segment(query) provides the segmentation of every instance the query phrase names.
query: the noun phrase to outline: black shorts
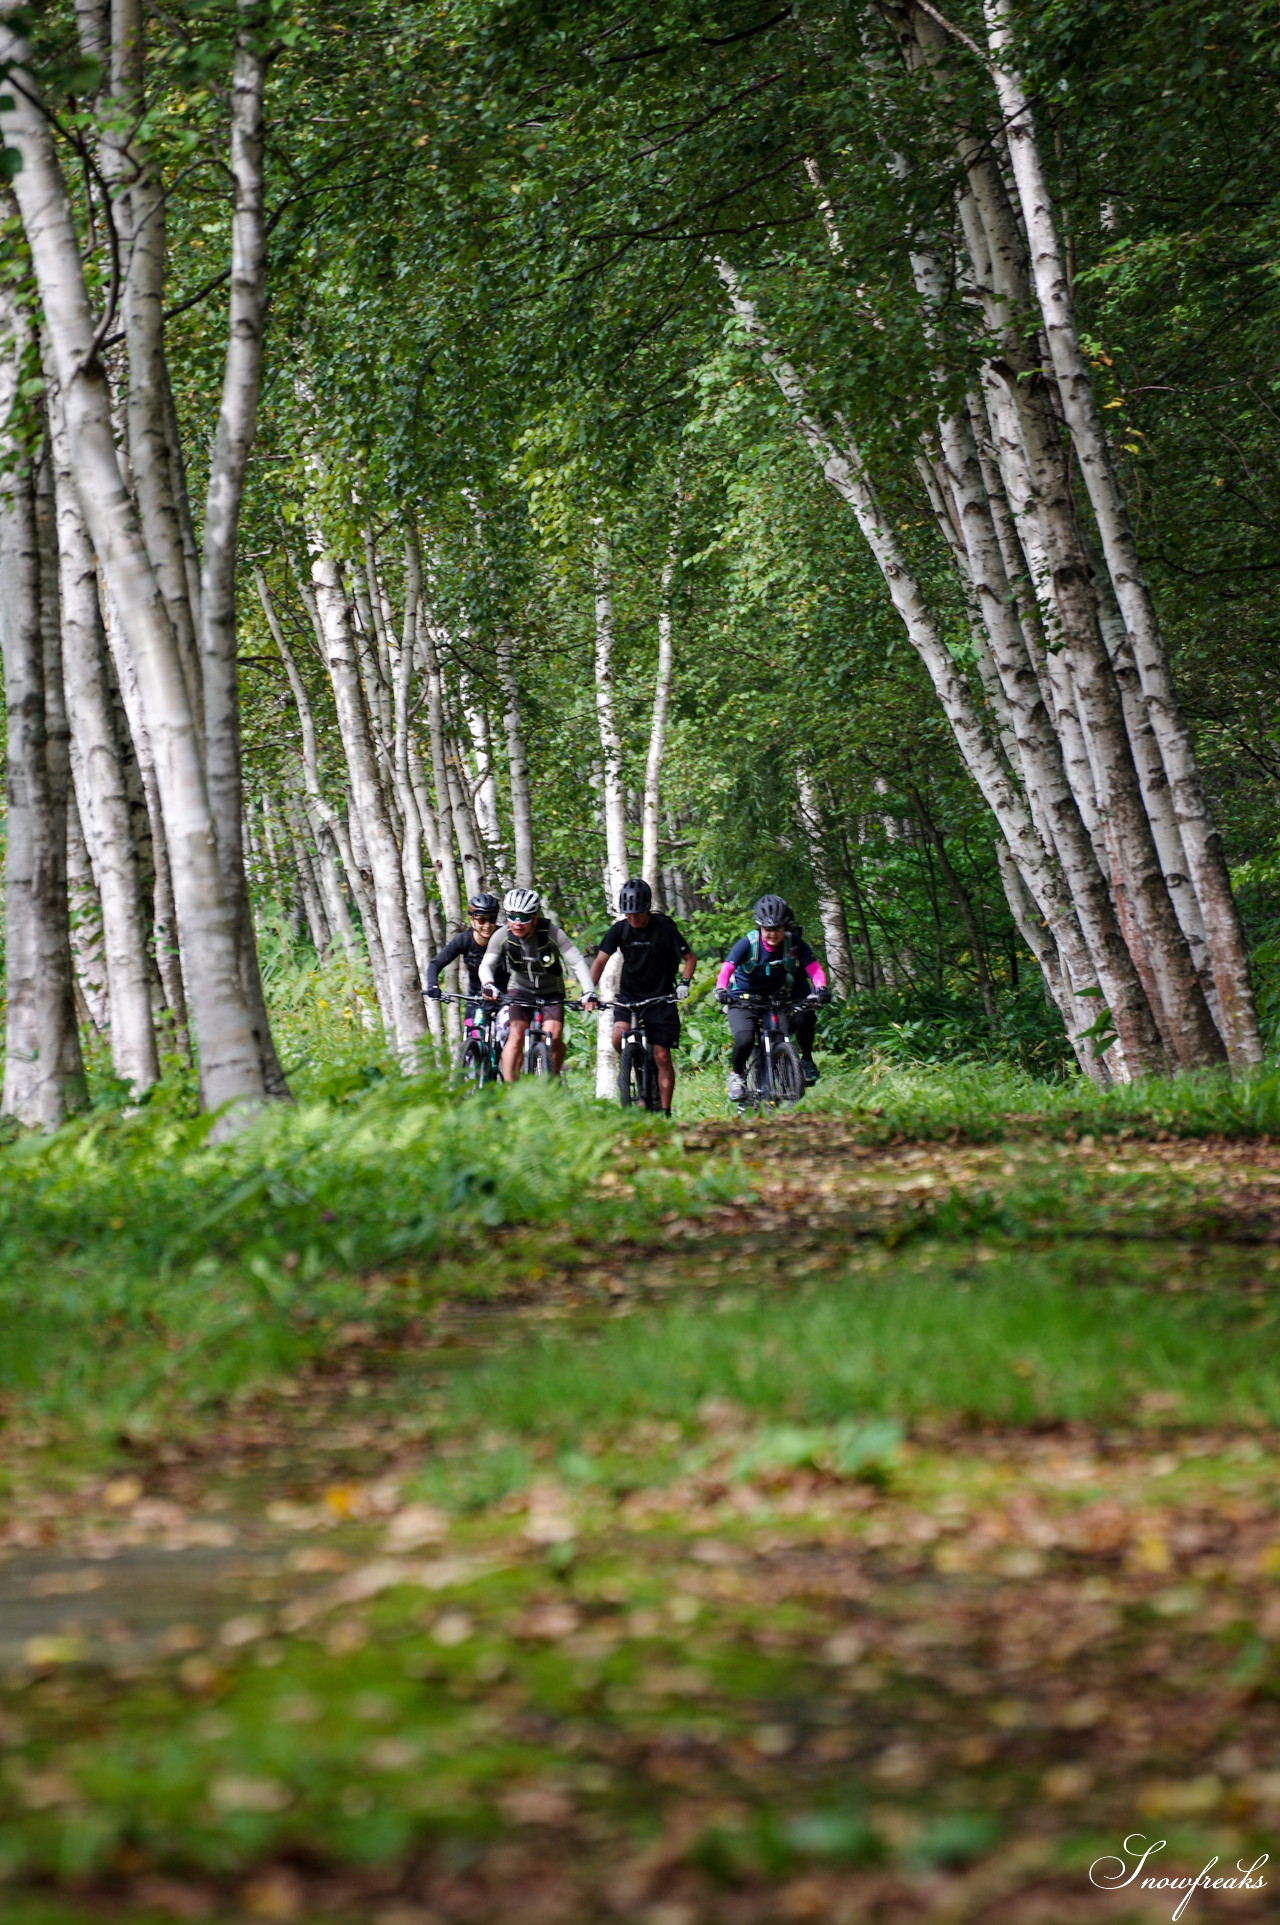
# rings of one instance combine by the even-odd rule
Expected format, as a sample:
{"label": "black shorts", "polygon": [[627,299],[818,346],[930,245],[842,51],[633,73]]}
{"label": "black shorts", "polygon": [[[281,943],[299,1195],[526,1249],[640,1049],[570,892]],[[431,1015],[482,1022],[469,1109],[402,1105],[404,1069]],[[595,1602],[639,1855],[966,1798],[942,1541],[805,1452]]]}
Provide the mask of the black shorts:
{"label": "black shorts", "polygon": [[[681,1030],[678,1008],[672,1002],[655,1003],[634,1013],[636,1020],[652,1044],[670,1048],[679,1045]],[[630,1025],[633,1013],[633,1006],[615,1002],[613,1014],[615,1024]]]}
{"label": "black shorts", "polygon": [[564,1016],[564,1001],[553,1002],[537,999],[523,1000],[519,991],[513,991],[510,995],[509,1004],[511,1019],[529,1022],[535,1013],[535,1008],[540,1006],[543,1021],[562,1021]]}

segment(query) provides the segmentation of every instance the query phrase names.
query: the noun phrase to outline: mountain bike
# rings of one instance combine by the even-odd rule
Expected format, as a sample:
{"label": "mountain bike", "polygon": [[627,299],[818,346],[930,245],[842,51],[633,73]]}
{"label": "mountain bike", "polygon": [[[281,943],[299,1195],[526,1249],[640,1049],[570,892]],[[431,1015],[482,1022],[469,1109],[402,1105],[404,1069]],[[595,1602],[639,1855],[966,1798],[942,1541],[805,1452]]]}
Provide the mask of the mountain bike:
{"label": "mountain bike", "polygon": [[800,1054],[791,1037],[791,1018],[794,1012],[809,1005],[815,999],[734,997],[728,1006],[745,1008],[757,1019],[756,1038],[747,1073],[747,1097],[735,1106],[741,1114],[748,1106],[760,1109],[782,1105],[793,1107],[803,1096],[806,1088]]}
{"label": "mountain bike", "polygon": [[627,1011],[627,1028],[619,1050],[620,1064],[616,1085],[622,1108],[636,1107],[656,1113],[662,1108],[656,1065],[647,1031],[637,1019],[639,1011],[656,1004],[673,1004],[677,999],[668,993],[632,1003],[620,1003],[610,1006]]}
{"label": "mountain bike", "polygon": [[440,1000],[474,1006],[463,1040],[456,1053],[455,1066],[458,1079],[476,1089],[501,1081],[500,1063],[502,1043],[497,1034],[499,1005],[452,992],[443,992]]}
{"label": "mountain bike", "polygon": [[522,1068],[525,1075],[553,1077],[555,1073],[551,1038],[545,1033],[543,1011],[551,1007],[563,1007],[567,1012],[580,1006],[562,996],[547,998],[533,998],[522,994],[516,997],[505,995],[500,998],[488,999],[489,1005],[496,1010],[500,1003],[511,1004],[515,1003],[532,1010],[525,1035]]}

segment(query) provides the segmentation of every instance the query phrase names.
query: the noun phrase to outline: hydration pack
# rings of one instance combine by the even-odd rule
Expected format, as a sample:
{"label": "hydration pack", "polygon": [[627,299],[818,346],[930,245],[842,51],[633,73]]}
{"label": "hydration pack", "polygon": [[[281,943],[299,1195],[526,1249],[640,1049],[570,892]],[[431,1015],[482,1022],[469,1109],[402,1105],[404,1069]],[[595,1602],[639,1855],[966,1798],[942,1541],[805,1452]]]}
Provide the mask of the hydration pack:
{"label": "hydration pack", "polygon": [[[748,982],[759,973],[763,974],[765,986],[771,991],[796,988],[803,969],[794,951],[798,932],[788,928],[779,951],[766,952],[759,929],[754,929],[749,938],[750,950],[747,960],[738,966],[741,975]],[[753,986],[760,987],[758,980]]]}
{"label": "hydration pack", "polygon": [[563,962],[560,951],[552,935],[549,919],[541,915],[532,936],[523,942],[508,929],[504,941],[502,951],[513,973],[526,978],[563,974]]}

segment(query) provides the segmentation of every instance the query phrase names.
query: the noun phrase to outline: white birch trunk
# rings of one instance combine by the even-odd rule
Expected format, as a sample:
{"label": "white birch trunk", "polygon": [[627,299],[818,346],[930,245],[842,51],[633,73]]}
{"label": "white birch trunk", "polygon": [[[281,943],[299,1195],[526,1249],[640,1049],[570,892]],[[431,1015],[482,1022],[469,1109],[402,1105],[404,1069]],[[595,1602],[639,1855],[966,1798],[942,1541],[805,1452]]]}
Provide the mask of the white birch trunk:
{"label": "white birch trunk", "polygon": [[[8,470],[0,497],[0,627],[6,715],[5,984],[5,1064],[0,1109],[27,1126],[53,1130],[85,1099],[76,1027],[67,894],[66,784],[62,765],[67,742],[54,739],[65,724],[61,688],[51,690],[48,679],[61,671],[56,645],[57,612],[42,608],[42,572],[34,477],[28,451],[16,446],[5,431],[2,444]],[[22,351],[29,337],[9,290],[0,295],[0,424],[7,425],[16,398]]]}
{"label": "white birch trunk", "polygon": [[220,409],[211,452],[203,528],[199,633],[207,784],[226,894],[236,919],[240,974],[260,1053],[265,1089],[275,1098],[288,1096],[287,1085],[272,1039],[261,979],[241,845],[243,798],[236,609],[237,538],[249,460],[255,436],[262,370],[267,281],[264,193],[264,102],[266,50],[255,0],[238,0],[240,24],[236,39],[231,91],[230,169],[233,187],[230,296]]}
{"label": "white birch trunk", "polygon": [[437,829],[437,847],[434,853],[437,883],[450,934],[460,929],[465,918],[454,858],[455,824],[449,780],[444,685],[437,640],[429,611],[424,608],[418,627],[419,644],[427,678],[427,715]]}
{"label": "white birch trunk", "polygon": [[1000,102],[1011,165],[1029,245],[1033,278],[1064,413],[1097,525],[1101,544],[1171,788],[1184,850],[1207,933],[1229,1059],[1239,1070],[1261,1061],[1262,1050],[1242,928],[1232,894],[1220,837],[1208,811],[1203,785],[1173,687],[1163,640],[1102,423],[1077,328],[1070,285],[1058,238],[1056,220],[1024,83],[1009,60],[1015,43],[1007,0],[984,0],[995,82]]}
{"label": "white birch trunk", "polygon": [[[602,792],[606,848],[604,883],[608,914],[616,916],[619,893],[628,876],[622,746],[615,713],[613,660],[614,626],[611,571],[608,541],[599,526],[593,535],[592,555],[595,602],[595,676],[597,716],[602,760]],[[596,1097],[608,1101],[614,1093],[619,1062],[612,1042],[613,1014],[604,1008],[597,1019]],[[620,951],[610,959],[600,979],[600,995],[605,1002],[615,1001],[623,967]]]}
{"label": "white birch trunk", "polygon": [[845,448],[839,448],[813,414],[796,370],[772,347],[753,304],[741,293],[737,273],[725,262],[716,264],[737,316],[782,393],[795,410],[797,428],[819,462],[826,480],[853,510],[908,635],[929,674],[963,758],[993,812],[1030,893],[1046,917],[1069,966],[1072,992],[1097,985],[1096,973],[1056,860],[1045,850],[1024,802],[986,734],[964,677],[954,663],[894,536],[889,520],[881,512],[845,423]]}
{"label": "white birch trunk", "polygon": [[72,773],[79,815],[100,903],[112,1066],[116,1075],[140,1093],[152,1086],[160,1074],[151,1003],[151,973],[147,951],[147,917],[117,705],[113,692],[94,558],[75,490],[56,390],[50,389],[50,432],[57,518],[64,677],[71,731]]}
{"label": "white birch trunk", "polygon": [[[395,787],[403,828],[401,854],[406,893],[406,905],[420,981],[426,985],[429,966],[435,952],[429,920],[423,862],[425,829],[409,770],[409,723],[414,671],[417,655],[417,626],[421,593],[421,568],[416,539],[408,539],[405,550],[405,587],[402,636],[395,659],[392,683]],[[438,1045],[444,1042],[445,1030],[440,1004],[427,1000],[426,1011],[431,1040]],[[384,629],[388,613],[383,614]]]}
{"label": "white birch trunk", "polygon": [[326,650],[326,659],[351,785],[353,830],[358,826],[367,850],[385,979],[384,1019],[394,1048],[407,1066],[412,1066],[420,1040],[427,1034],[425,1003],[409,925],[401,858],[378,766],[359,677],[349,611],[340,572],[317,529],[311,529],[312,583]]}
{"label": "white birch trunk", "polygon": [[514,879],[515,886],[530,887],[534,886],[534,861],[532,827],[532,811],[527,760],[521,716],[519,685],[514,665],[512,645],[507,637],[498,643],[498,667],[503,700],[503,718],[506,743],[512,819]]}
{"label": "white birch trunk", "polygon": [[354,959],[357,947],[355,933],[342,889],[337,865],[341,862],[334,827],[335,813],[324,797],[320,775],[315,724],[310,699],[292,651],[287,642],[262,568],[255,565],[255,579],[265,616],[284,666],[299,718],[302,744],[301,772],[308,817],[317,852],[316,872],[330,929],[337,938],[348,963]]}
{"label": "white birch trunk", "polygon": [[74,791],[68,797],[66,870],[70,936],[79,1017],[100,1037],[108,1036],[111,1025],[111,1011],[107,979],[103,914]]}
{"label": "white birch trunk", "polygon": [[823,833],[822,814],[815,783],[810,772],[802,767],[797,769],[797,783],[802,827],[809,850],[811,867],[818,886],[819,915],[829,976],[835,993],[842,998],[849,994],[854,984],[848,932],[843,903],[834,883]]}
{"label": "white birch trunk", "polygon": [[671,592],[676,569],[679,532],[679,497],[678,488],[670,538],[660,581],[657,660],[642,809],[642,840],[641,873],[654,890],[660,908],[662,891],[658,852],[661,811],[661,778],[665,752],[667,717],[673,676],[673,626]]}
{"label": "white birch trunk", "polygon": [[[183,961],[199,1057],[202,1096],[209,1109],[252,1108],[266,1095],[260,1056],[239,974],[234,911],[225,894],[194,719],[172,631],[116,457],[107,387],[95,353],[94,332],[70,207],[30,71],[27,46],[7,28],[0,28],[0,58],[13,62],[13,87],[0,98],[0,133],[23,157],[14,183],[56,363],[77,492],[138,674],[155,761],[172,869]],[[230,1109],[223,1127],[234,1127]]]}

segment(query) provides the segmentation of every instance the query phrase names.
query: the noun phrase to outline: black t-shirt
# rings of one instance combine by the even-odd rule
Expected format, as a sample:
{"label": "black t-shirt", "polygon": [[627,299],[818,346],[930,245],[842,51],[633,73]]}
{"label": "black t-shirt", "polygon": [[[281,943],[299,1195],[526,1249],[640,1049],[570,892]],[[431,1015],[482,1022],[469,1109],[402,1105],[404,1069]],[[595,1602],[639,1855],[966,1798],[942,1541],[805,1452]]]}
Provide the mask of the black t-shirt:
{"label": "black t-shirt", "polygon": [[673,920],[662,913],[651,913],[644,928],[635,928],[624,918],[614,923],[605,934],[600,945],[601,952],[611,956],[620,950],[624,957],[619,996],[622,1001],[639,1001],[669,993],[674,987],[678,966],[682,958],[691,953],[689,944]]}
{"label": "black t-shirt", "polygon": [[[487,947],[477,942],[472,929],[468,927],[452,937],[431,961],[428,970],[428,989],[437,989],[440,971],[457,959],[462,959],[467,975],[469,996],[479,998],[481,991],[479,968]],[[504,960],[498,973],[500,987],[505,986],[508,974]]]}

